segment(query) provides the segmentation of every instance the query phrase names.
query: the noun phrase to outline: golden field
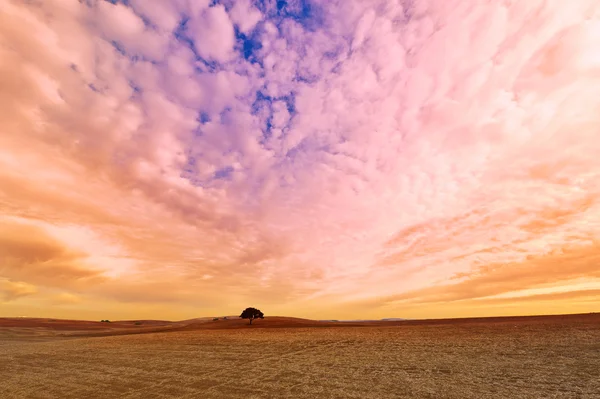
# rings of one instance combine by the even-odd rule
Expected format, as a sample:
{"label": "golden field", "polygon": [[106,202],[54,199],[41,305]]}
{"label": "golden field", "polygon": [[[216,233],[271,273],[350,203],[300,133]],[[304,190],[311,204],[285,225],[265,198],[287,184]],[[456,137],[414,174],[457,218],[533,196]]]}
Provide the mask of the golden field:
{"label": "golden field", "polygon": [[0,398],[416,398],[600,398],[600,314],[585,315],[425,321],[333,323],[274,317],[256,321],[251,327],[243,320],[197,320],[177,323],[144,321],[140,322],[103,323],[33,319],[0,319]]}

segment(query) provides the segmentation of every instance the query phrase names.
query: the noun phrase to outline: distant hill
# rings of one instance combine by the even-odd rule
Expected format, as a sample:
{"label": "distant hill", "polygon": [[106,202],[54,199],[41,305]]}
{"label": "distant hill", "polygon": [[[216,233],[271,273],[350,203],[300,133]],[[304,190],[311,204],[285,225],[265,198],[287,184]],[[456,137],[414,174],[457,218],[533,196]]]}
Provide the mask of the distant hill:
{"label": "distant hill", "polygon": [[583,314],[536,316],[485,317],[456,319],[420,319],[387,318],[376,320],[314,320],[290,317],[274,316],[267,316],[263,319],[256,320],[251,326],[247,320],[241,319],[237,316],[202,317],[180,321],[142,320],[113,320],[109,322],[44,318],[14,317],[0,318],[0,341],[24,339],[35,340],[42,340],[54,337],[83,337],[120,335],[199,330],[254,329],[301,328],[337,328],[360,327],[402,327],[420,325],[496,324],[495,325],[509,324],[516,326],[520,323],[557,323],[588,322],[594,320],[600,323],[600,314],[596,313]]}
{"label": "distant hill", "polygon": [[360,319],[338,320],[320,320],[323,321],[335,322],[354,323],[370,323],[384,321],[402,321],[409,320],[411,319],[399,318],[384,318],[382,319]]}

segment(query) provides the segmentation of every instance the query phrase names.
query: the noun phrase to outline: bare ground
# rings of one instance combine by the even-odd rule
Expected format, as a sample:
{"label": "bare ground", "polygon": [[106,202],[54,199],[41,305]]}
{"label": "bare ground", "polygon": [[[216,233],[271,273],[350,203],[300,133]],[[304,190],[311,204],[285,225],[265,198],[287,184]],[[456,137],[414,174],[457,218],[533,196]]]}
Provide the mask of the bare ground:
{"label": "bare ground", "polygon": [[267,318],[249,326],[242,320],[213,321],[200,319],[176,323],[156,321],[104,323],[34,319],[0,319],[0,398],[448,398],[600,398],[600,314],[544,317],[354,323],[326,323],[292,318]]}

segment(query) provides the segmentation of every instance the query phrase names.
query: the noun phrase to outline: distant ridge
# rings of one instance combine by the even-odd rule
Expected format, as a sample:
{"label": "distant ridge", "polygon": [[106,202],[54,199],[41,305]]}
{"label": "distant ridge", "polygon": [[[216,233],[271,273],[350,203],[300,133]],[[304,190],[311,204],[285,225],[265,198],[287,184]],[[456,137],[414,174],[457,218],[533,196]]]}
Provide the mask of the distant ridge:
{"label": "distant ridge", "polygon": [[587,322],[600,323],[600,313],[591,312],[582,314],[484,317],[445,319],[418,319],[386,318],[375,320],[314,320],[291,317],[267,316],[252,325],[238,316],[202,317],[180,321],[142,320],[113,320],[109,322],[29,317],[0,317],[0,342],[6,339],[22,339],[42,340],[54,337],[93,337],[132,334],[139,334],[186,331],[238,329],[315,328],[379,327],[397,327],[438,325],[509,324],[515,327],[532,323],[541,324]]}
{"label": "distant ridge", "polygon": [[370,322],[391,321],[405,321],[410,320],[412,319],[398,318],[384,318],[382,319],[358,319],[340,320],[334,319],[324,320],[320,320],[318,321],[325,322],[342,322],[346,323],[359,322]]}

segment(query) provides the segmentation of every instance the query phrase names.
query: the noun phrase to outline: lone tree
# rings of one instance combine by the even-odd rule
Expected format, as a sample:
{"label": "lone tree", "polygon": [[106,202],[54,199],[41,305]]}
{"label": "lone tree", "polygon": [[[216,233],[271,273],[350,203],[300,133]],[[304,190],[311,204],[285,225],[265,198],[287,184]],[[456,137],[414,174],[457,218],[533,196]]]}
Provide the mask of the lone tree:
{"label": "lone tree", "polygon": [[249,307],[244,310],[240,316],[240,318],[244,319],[248,319],[250,320],[250,324],[251,326],[253,320],[259,318],[264,319],[264,314],[259,310],[255,308],[251,307]]}

